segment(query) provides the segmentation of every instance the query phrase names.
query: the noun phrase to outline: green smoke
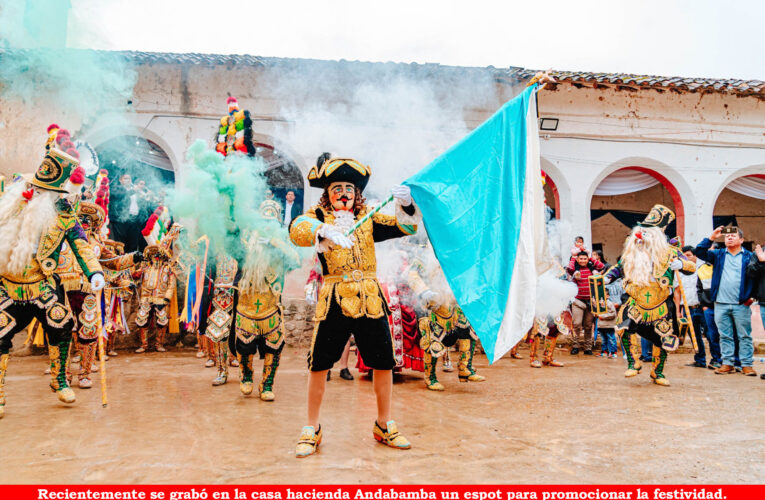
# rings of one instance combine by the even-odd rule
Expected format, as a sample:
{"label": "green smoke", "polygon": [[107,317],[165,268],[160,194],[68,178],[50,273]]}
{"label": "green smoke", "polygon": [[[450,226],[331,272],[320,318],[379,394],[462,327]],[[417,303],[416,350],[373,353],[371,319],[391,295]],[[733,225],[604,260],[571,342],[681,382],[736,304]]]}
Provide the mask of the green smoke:
{"label": "green smoke", "polygon": [[66,110],[66,116],[61,117],[51,116],[51,120],[69,128],[68,123],[87,123],[105,112],[124,112],[137,78],[133,65],[121,53],[66,48],[68,14],[70,10],[70,2],[66,0],[0,0],[0,98],[7,100],[22,100],[27,107],[41,113],[52,103]]}
{"label": "green smoke", "polygon": [[[277,221],[262,218],[260,207],[268,188],[264,177],[265,163],[261,158],[234,154],[225,157],[209,148],[203,140],[198,140],[188,149],[182,184],[169,192],[168,207],[173,217],[187,228],[189,241],[196,241],[205,235],[209,240],[211,259],[222,252],[244,261],[249,253],[256,252],[266,260],[282,261],[285,247],[291,255],[287,270],[298,266],[300,257],[289,243],[287,231]],[[277,246],[271,244],[253,245],[256,240],[276,240]]]}

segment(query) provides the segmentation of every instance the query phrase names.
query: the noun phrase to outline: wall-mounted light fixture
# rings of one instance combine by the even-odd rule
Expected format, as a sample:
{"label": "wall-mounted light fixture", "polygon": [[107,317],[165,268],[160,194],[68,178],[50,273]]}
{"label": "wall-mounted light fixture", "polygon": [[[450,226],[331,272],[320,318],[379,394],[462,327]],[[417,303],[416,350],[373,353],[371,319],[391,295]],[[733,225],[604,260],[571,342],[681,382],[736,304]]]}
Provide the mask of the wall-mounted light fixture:
{"label": "wall-mounted light fixture", "polygon": [[553,118],[540,118],[540,130],[549,131],[556,131],[559,123],[559,119]]}

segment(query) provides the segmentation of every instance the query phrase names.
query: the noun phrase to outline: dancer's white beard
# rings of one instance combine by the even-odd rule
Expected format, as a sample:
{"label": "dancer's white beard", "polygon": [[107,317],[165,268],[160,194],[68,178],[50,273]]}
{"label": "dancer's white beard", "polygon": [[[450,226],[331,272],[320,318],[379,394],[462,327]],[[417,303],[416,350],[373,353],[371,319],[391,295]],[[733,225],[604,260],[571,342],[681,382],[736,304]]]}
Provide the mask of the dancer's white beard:
{"label": "dancer's white beard", "polygon": [[240,280],[238,286],[240,293],[251,295],[255,293],[263,293],[267,292],[269,288],[266,282],[266,278],[269,268],[269,258],[268,251],[264,245],[254,242],[258,237],[252,237],[251,242],[246,249],[247,253],[245,257]]}
{"label": "dancer's white beard", "polygon": [[51,191],[37,190],[32,199],[25,203],[21,194],[26,187],[24,183],[17,183],[8,190],[0,199],[0,274],[21,274],[32,259],[36,252],[43,232],[53,225],[57,214],[55,204],[60,194]]}
{"label": "dancer's white beard", "polygon": [[[635,228],[625,242],[624,251],[622,257],[625,280],[640,286],[648,286],[653,279],[653,272],[654,264],[659,262],[666,256],[669,246],[663,231],[658,228]],[[638,240],[635,236],[638,231],[642,231],[642,241]]]}

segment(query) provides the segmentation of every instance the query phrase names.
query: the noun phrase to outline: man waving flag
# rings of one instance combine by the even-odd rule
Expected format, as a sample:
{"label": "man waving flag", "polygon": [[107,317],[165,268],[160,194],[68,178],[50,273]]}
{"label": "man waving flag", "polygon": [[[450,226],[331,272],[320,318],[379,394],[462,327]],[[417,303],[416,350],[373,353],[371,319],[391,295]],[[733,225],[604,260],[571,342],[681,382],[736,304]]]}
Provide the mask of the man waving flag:
{"label": "man waving flag", "polygon": [[545,257],[546,241],[543,187],[541,181],[536,106],[537,85],[533,85],[507,103],[488,120],[419,172],[405,182],[422,212],[425,225],[434,250],[456,299],[479,337],[491,363],[499,359],[519,341],[531,327],[534,321],[537,276],[548,268],[550,259]]}

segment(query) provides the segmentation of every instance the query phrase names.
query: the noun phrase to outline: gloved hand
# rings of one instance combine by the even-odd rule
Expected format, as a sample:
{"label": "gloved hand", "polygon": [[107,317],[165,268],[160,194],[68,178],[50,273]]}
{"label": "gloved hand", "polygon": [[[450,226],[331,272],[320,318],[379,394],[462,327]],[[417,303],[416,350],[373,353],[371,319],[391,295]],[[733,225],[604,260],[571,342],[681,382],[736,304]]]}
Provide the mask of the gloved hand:
{"label": "gloved hand", "polygon": [[409,206],[412,202],[411,191],[409,187],[404,185],[395,185],[391,190],[394,198],[399,202],[401,206]]}
{"label": "gloved hand", "polygon": [[105,282],[103,275],[99,273],[95,273],[90,279],[90,286],[93,291],[98,291],[104,288]]}
{"label": "gloved hand", "polygon": [[305,295],[305,300],[307,304],[312,306],[316,305],[317,301],[316,298],[316,294],[315,294],[312,289],[311,291],[307,291]]}
{"label": "gloved hand", "polygon": [[676,271],[681,270],[683,267],[683,263],[680,259],[676,259],[671,262],[669,266],[671,270]]}
{"label": "gloved hand", "polygon": [[353,247],[353,240],[347,236],[336,226],[329,224],[324,224],[319,229],[319,236],[329,239],[334,245],[348,249]]}

